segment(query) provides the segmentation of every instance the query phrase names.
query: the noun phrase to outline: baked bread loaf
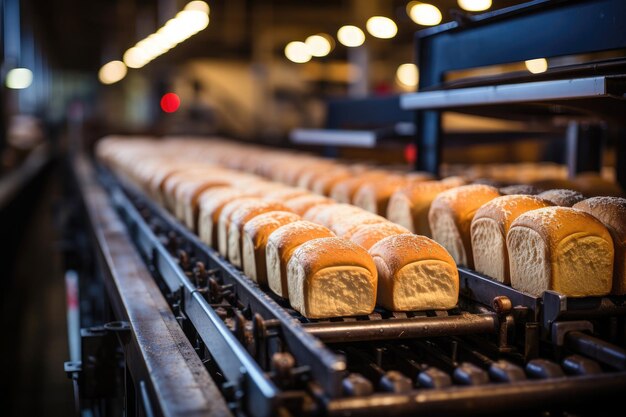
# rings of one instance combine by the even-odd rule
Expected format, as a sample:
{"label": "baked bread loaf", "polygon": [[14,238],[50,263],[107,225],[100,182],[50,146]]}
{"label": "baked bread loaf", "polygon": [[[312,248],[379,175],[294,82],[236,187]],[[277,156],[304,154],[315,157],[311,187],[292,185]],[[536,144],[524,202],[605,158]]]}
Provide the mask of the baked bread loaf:
{"label": "baked bread loaf", "polygon": [[265,194],[264,199],[271,200],[281,202],[285,202],[292,199],[304,196],[312,195],[310,191],[305,189],[292,187],[276,190]]}
{"label": "baked bread loaf", "polygon": [[443,246],[450,253],[457,264],[473,268],[473,261],[470,229],[472,220],[477,210],[484,204],[499,196],[497,189],[490,186],[479,184],[473,184],[455,188],[442,192],[435,197],[429,210],[429,223],[434,240]]}
{"label": "baked bread loaf", "polygon": [[333,237],[334,235],[327,227],[304,220],[290,223],[280,227],[270,234],[267,242],[266,249],[267,280],[269,288],[280,297],[288,298],[287,273],[287,265],[294,250],[299,246],[309,240],[326,237]]}
{"label": "baked bread loaf", "polygon": [[453,185],[443,182],[432,181],[430,182],[416,183],[404,187],[398,190],[391,196],[387,211],[387,218],[391,221],[400,225],[417,234],[431,237],[432,235],[429,224],[428,215],[430,208],[432,202],[438,194],[449,189],[453,188]]}
{"label": "baked bread loaf", "polygon": [[228,251],[229,247],[228,240],[228,234],[233,213],[241,208],[246,208],[260,204],[265,203],[265,201],[256,197],[244,197],[242,198],[234,199],[223,206],[219,216],[217,228],[218,251],[224,258],[228,259]]}
{"label": "baked bread loaf", "polygon": [[197,223],[199,211],[198,202],[200,195],[205,191],[211,188],[228,186],[230,185],[227,181],[216,179],[207,179],[205,180],[191,181],[180,184],[176,191],[176,209],[175,213],[176,217],[182,220],[189,229],[195,232],[197,229]]}
{"label": "baked bread loaf", "polygon": [[351,241],[363,247],[364,249],[369,250],[374,244],[387,237],[400,234],[410,234],[411,232],[403,226],[388,221],[386,222],[362,225],[355,230],[350,237]]}
{"label": "baked bread loaf", "polygon": [[382,171],[371,171],[359,175],[346,178],[336,182],[332,187],[330,193],[330,197],[339,203],[349,204],[353,202],[354,196],[359,187],[368,182],[389,175],[389,174]]}
{"label": "baked bread loaf", "polygon": [[614,249],[614,258],[613,281],[611,293],[617,295],[622,295],[626,294],[626,199],[615,197],[594,197],[581,201],[572,207],[592,215],[603,223],[610,233],[613,241]]}
{"label": "baked bread loaf", "polygon": [[243,270],[246,275],[261,285],[267,285],[266,247],[270,234],[280,227],[287,224],[300,220],[300,216],[294,213],[283,211],[271,211],[257,216],[247,222],[243,228],[242,243]]}
{"label": "baked bread loaf", "polygon": [[245,198],[246,194],[242,191],[231,187],[218,187],[205,191],[199,198],[199,213],[198,226],[199,236],[202,241],[212,248],[217,249],[218,245],[217,231],[220,214],[224,205],[238,198]]}
{"label": "baked bread loaf", "polygon": [[298,214],[302,216],[310,209],[314,207],[323,205],[334,204],[334,201],[326,197],[314,194],[307,194],[309,195],[304,195],[290,199],[284,203],[291,211]]}
{"label": "baked bread loaf", "polygon": [[306,220],[323,225],[330,228],[338,219],[341,219],[351,215],[355,215],[363,213],[363,209],[347,204],[330,204],[328,205],[314,206],[305,213],[303,217]]}
{"label": "baked bread loaf", "polygon": [[323,175],[317,176],[314,180],[311,185],[311,190],[315,193],[320,195],[329,196],[332,188],[336,183],[347,178],[352,178],[353,174],[347,170],[337,170]]}
{"label": "baked bread loaf", "polygon": [[478,209],[471,223],[471,238],[475,270],[505,284],[510,284],[509,259],[506,243],[506,237],[512,222],[519,216],[528,211],[551,206],[549,202],[534,196],[524,195],[506,195],[491,200]]}
{"label": "baked bread loaf", "polygon": [[377,268],[379,278],[377,303],[387,309],[394,311],[435,310],[445,310],[453,308],[458,301],[459,287],[459,277],[456,265],[449,253],[440,245],[427,237],[410,234],[403,234],[386,237],[370,248],[369,253],[373,258]]}
{"label": "baked bread loaf", "polygon": [[361,212],[350,214],[342,214],[334,216],[331,220],[331,223],[327,226],[338,236],[349,240],[353,234],[360,228],[366,225],[389,223],[388,220],[381,216],[362,210]]}
{"label": "baked bread loaf", "polygon": [[507,236],[507,247],[509,254],[511,282],[512,287],[534,296],[541,296],[544,291],[553,290],[565,295],[573,297],[600,296],[608,294],[611,290],[612,282],[614,252],[612,239],[606,227],[593,216],[582,211],[566,207],[547,207],[523,213],[512,223]]}
{"label": "baked bread loaf", "polygon": [[407,179],[400,177],[390,175],[383,179],[377,179],[360,186],[356,192],[353,199],[353,204],[375,214],[385,215],[387,212],[387,208],[391,195],[397,190],[408,183]]}
{"label": "baked bread loaf", "polygon": [[230,219],[230,223],[228,227],[228,257],[231,263],[241,269],[243,265],[242,258],[242,235],[243,229],[246,223],[261,214],[269,212],[288,211],[286,207],[280,203],[272,201],[264,201],[256,204],[246,204],[234,211]]}
{"label": "baked bread loaf", "polygon": [[373,260],[363,248],[345,239],[330,237],[310,240],[298,247],[293,253],[287,267],[288,296],[292,307],[307,318],[321,318],[364,315],[371,313],[374,309],[376,302],[377,280],[377,271]]}
{"label": "baked bread loaf", "polygon": [[567,189],[554,189],[545,191],[538,194],[538,197],[543,199],[557,206],[570,207],[584,199],[584,196],[580,193],[576,191]]}

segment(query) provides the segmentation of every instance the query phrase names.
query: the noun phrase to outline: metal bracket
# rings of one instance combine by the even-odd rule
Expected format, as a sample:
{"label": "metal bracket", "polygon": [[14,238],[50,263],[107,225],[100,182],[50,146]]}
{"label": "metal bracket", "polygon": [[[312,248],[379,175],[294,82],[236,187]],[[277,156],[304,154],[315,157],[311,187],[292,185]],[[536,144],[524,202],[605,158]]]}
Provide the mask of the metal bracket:
{"label": "metal bracket", "polygon": [[563,346],[565,341],[565,337],[568,332],[573,331],[586,331],[593,332],[593,326],[591,322],[587,321],[563,321],[552,323],[551,332],[552,342],[557,346]]}

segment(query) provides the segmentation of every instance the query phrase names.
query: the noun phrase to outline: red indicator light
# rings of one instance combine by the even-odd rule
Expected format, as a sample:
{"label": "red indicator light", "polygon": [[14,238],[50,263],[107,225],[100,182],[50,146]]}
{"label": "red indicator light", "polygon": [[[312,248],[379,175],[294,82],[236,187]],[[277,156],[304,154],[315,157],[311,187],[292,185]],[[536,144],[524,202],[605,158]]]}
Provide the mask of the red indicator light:
{"label": "red indicator light", "polygon": [[172,113],[178,110],[180,106],[180,99],[178,95],[174,93],[167,93],[161,98],[160,105],[162,110],[167,113]]}
{"label": "red indicator light", "polygon": [[411,163],[415,163],[415,162],[417,158],[417,148],[416,148],[415,144],[408,144],[404,149],[404,155],[405,161]]}

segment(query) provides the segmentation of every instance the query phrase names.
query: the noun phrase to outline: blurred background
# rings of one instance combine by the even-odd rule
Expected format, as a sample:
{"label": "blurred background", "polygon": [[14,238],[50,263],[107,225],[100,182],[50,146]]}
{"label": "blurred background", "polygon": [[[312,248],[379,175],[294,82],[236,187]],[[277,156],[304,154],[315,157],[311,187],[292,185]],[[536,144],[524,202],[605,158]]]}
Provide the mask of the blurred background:
{"label": "blurred background", "polygon": [[[59,203],[64,167],[54,162],[67,151],[88,150],[97,139],[109,134],[223,136],[239,140],[285,147],[297,147],[330,155],[412,168],[417,149],[408,140],[392,146],[330,148],[294,139],[294,129],[367,128],[368,112],[352,108],[349,118],[342,118],[343,104],[368,99],[397,99],[400,94],[418,90],[421,78],[416,64],[415,33],[452,21],[462,25],[474,16],[521,4],[515,0],[427,0],[423,2],[403,0],[205,0],[2,0],[0,10],[0,225],[1,298],[3,315],[1,407],[2,415],[68,415],[73,412],[72,391],[61,366],[67,358],[64,282],[57,252],[67,242],[57,226],[65,210]],[[520,120],[447,112],[442,117],[443,132],[450,136],[442,156],[442,171],[448,174],[473,167],[483,176],[486,163],[519,163],[552,162],[558,178],[567,176],[565,138],[571,120]],[[526,76],[590,61],[624,58],[624,49],[571,56],[545,57],[447,73],[444,81],[451,83],[483,77]],[[601,174],[614,180],[615,140],[609,128],[604,139]],[[396,119],[411,123],[414,115],[397,109]],[[499,131],[516,140],[502,141]]]}

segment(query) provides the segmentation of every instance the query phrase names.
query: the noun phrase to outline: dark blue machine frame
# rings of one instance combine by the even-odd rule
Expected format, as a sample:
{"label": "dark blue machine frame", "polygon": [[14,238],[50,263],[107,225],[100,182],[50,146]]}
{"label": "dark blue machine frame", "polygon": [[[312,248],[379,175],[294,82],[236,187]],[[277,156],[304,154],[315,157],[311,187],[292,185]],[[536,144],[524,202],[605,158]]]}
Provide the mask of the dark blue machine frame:
{"label": "dark blue machine frame", "polygon": [[[419,91],[435,89],[442,83],[447,72],[546,57],[546,58],[595,52],[622,48],[626,48],[626,0],[536,0],[521,5],[475,16],[462,23],[452,22],[420,31],[416,35],[416,54],[420,75]],[[440,112],[436,111],[416,111],[416,144],[419,150],[415,168],[438,174],[442,148]],[[626,166],[622,165],[617,170],[619,180],[623,186],[626,182]],[[580,146],[600,146],[600,140],[580,141]],[[622,157],[626,147],[621,139],[619,152]],[[597,168],[590,166],[580,165],[579,170]],[[618,157],[619,164],[626,164],[623,158]]]}

